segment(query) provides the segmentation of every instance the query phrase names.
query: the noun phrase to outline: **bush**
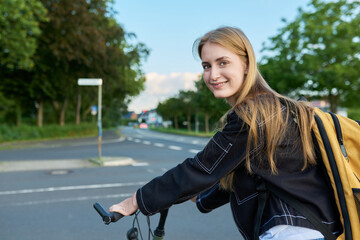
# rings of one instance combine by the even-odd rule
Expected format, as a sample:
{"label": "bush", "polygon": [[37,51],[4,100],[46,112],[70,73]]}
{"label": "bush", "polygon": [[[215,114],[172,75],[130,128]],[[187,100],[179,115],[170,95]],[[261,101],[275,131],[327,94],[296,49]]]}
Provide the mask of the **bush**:
{"label": "bush", "polygon": [[27,125],[17,126],[11,126],[4,124],[0,125],[0,143],[3,142],[15,141],[30,140],[49,139],[72,138],[88,136],[96,136],[98,132],[98,127],[94,124],[85,123],[78,125],[67,125],[62,127],[58,125],[48,125],[41,127]]}
{"label": "bush", "polygon": [[348,108],[348,117],[354,120],[356,120],[360,121],[360,109]]}

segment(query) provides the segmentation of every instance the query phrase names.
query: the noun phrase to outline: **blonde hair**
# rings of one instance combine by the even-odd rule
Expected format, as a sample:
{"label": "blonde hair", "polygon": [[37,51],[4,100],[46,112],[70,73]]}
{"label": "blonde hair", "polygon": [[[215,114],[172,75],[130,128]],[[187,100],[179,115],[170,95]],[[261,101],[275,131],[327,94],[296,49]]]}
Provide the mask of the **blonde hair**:
{"label": "blonde hair", "polygon": [[[279,94],[272,89],[263,78],[258,70],[255,55],[251,44],[247,37],[240,29],[232,27],[222,27],[207,33],[201,38],[195,41],[194,45],[200,58],[203,46],[208,42],[219,44],[238,55],[243,62],[247,63],[248,71],[246,77],[240,89],[237,94],[236,102],[232,108],[236,113],[249,127],[249,134],[246,149],[246,168],[251,173],[250,153],[251,149],[256,149],[262,139],[265,143],[265,149],[269,166],[272,174],[277,174],[275,151],[276,147],[285,137],[287,129],[284,127],[289,118],[295,118],[300,133],[304,162],[302,170],[306,169],[309,164],[312,165],[316,164],[316,160],[312,143],[311,130],[313,122],[313,108],[305,102],[301,101],[295,101]],[[231,190],[234,176],[234,172],[221,179],[221,186]],[[286,106],[285,118],[281,110],[282,103]],[[258,122],[265,123],[258,133]]]}

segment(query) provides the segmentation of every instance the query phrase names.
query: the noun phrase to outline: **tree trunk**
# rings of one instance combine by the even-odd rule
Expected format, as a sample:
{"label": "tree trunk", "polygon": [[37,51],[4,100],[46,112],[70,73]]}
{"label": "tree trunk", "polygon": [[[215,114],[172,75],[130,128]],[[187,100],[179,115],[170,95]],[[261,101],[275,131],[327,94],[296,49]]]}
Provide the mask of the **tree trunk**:
{"label": "tree trunk", "polygon": [[21,106],[19,102],[16,102],[16,124],[17,126],[21,126],[22,124],[22,111]]}
{"label": "tree trunk", "polygon": [[64,102],[61,109],[59,122],[60,126],[64,126],[65,124],[65,114],[68,101],[67,97],[66,99],[65,97]]}
{"label": "tree trunk", "polygon": [[41,100],[40,99],[39,104],[37,111],[37,125],[38,127],[42,127],[43,125],[43,101]]}
{"label": "tree trunk", "polygon": [[80,124],[80,119],[81,103],[81,94],[78,94],[77,104],[76,111],[76,123],[77,125]]}
{"label": "tree trunk", "polygon": [[187,129],[189,133],[191,130],[191,116],[189,113],[187,116]]}
{"label": "tree trunk", "polygon": [[209,123],[210,115],[207,113],[205,113],[205,132],[208,133],[209,133]]}
{"label": "tree trunk", "polygon": [[83,113],[82,119],[84,120],[82,121],[86,121],[87,114],[88,115],[91,111],[91,106],[89,106]]}
{"label": "tree trunk", "polygon": [[329,96],[330,107],[330,111],[334,113],[337,113],[338,100],[338,96],[336,95],[334,95],[330,93]]}
{"label": "tree trunk", "polygon": [[175,129],[178,129],[179,128],[178,123],[178,119],[176,114],[174,117],[174,123]]}
{"label": "tree trunk", "polygon": [[59,103],[57,101],[53,100],[52,101],[53,113],[54,111],[52,118],[54,119],[52,120],[58,121],[59,117],[60,119],[59,110]]}

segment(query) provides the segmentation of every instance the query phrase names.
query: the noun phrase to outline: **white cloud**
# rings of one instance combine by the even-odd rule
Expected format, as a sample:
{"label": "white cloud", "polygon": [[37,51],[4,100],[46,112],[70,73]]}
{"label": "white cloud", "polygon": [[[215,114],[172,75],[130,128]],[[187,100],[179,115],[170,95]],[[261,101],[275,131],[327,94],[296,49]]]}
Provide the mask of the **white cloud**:
{"label": "white cloud", "polygon": [[177,72],[168,74],[168,75],[153,72],[146,74],[145,90],[138,96],[133,99],[129,106],[129,111],[135,111],[137,114],[143,110],[147,110],[151,109],[156,108],[159,102],[163,101],[168,98],[174,96],[181,90],[195,90],[195,86],[194,82],[199,79],[200,73],[193,73],[187,72],[183,73]]}

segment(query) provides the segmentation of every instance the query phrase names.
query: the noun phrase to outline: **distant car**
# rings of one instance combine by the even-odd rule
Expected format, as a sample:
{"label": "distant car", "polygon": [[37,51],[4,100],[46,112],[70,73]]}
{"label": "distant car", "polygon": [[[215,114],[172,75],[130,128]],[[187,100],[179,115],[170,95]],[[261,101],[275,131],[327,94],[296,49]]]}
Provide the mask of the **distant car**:
{"label": "distant car", "polygon": [[139,126],[139,128],[143,129],[147,129],[148,127],[149,126],[145,123],[141,123]]}

